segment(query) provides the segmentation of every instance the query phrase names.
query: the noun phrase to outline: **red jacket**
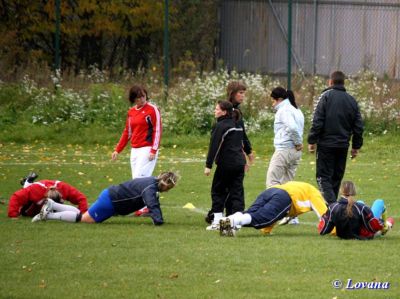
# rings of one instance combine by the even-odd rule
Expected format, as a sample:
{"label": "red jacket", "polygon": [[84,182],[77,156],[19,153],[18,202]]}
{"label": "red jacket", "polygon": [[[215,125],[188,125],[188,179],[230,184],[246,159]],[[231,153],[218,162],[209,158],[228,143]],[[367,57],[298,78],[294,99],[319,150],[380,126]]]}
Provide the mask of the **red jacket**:
{"label": "red jacket", "polygon": [[50,180],[41,180],[25,188],[19,190],[14,193],[9,200],[8,213],[8,217],[17,217],[22,214],[26,216],[33,216],[40,212],[42,205],[42,199],[46,198],[48,188],[55,186],[62,196],[63,200],[68,201],[75,205],[78,205],[78,208],[82,213],[88,210],[87,197],[75,188],[65,182]]}
{"label": "red jacket", "polygon": [[151,153],[155,154],[159,148],[162,130],[162,126],[160,112],[156,106],[147,102],[144,106],[139,109],[135,106],[129,109],[125,127],[121,137],[115,149],[119,153],[122,151],[130,139],[132,148],[139,148],[147,146],[151,146]]}

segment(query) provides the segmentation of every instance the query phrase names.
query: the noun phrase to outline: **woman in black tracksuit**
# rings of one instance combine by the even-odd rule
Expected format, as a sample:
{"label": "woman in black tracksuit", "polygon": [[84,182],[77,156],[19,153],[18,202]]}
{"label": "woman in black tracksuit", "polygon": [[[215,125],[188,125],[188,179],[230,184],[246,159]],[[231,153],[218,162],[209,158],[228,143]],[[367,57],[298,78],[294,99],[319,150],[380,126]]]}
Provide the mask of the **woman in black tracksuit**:
{"label": "woman in black tracksuit", "polygon": [[206,167],[204,172],[207,177],[210,173],[214,161],[217,166],[214,176],[211,189],[212,205],[209,215],[213,215],[213,219],[211,225],[207,227],[207,230],[219,230],[219,221],[222,217],[225,206],[229,205],[231,209],[230,213],[243,211],[245,206],[244,199],[243,183],[246,161],[245,154],[243,150],[243,129],[237,122],[240,116],[239,112],[233,108],[232,102],[224,101],[219,101],[216,106],[215,111],[215,115],[217,122],[213,128],[206,163]]}

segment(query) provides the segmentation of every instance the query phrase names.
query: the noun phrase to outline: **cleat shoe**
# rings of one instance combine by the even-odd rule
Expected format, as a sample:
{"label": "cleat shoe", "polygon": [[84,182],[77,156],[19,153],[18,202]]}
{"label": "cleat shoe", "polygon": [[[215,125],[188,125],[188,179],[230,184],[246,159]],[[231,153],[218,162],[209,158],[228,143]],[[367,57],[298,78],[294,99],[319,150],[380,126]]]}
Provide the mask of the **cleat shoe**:
{"label": "cleat shoe", "polygon": [[215,223],[213,224],[212,224],[206,227],[206,230],[209,231],[216,231],[220,230],[220,224]]}
{"label": "cleat shoe", "polygon": [[211,211],[209,211],[205,217],[205,222],[209,224],[213,224],[212,223],[214,219],[214,213]]}
{"label": "cleat shoe", "polygon": [[384,235],[389,231],[391,230],[394,224],[394,219],[392,217],[388,217],[386,221],[385,220],[384,228],[382,230],[382,235]]}
{"label": "cleat shoe", "polygon": [[52,199],[48,198],[47,198],[39,214],[41,220],[45,220],[47,219],[47,215],[53,210],[53,205],[54,201]]}
{"label": "cleat shoe", "polygon": [[134,212],[134,216],[139,217],[146,217],[150,216],[150,212],[148,208],[146,207],[143,208]]}
{"label": "cleat shoe", "polygon": [[31,221],[32,223],[37,222],[42,220],[41,217],[41,216],[42,215],[38,214],[34,216]]}
{"label": "cleat shoe", "polygon": [[23,187],[25,183],[25,182],[32,183],[37,179],[39,175],[38,174],[34,172],[30,172],[27,176],[20,180],[20,183]]}
{"label": "cleat shoe", "polygon": [[232,226],[231,221],[231,219],[227,217],[220,219],[219,229],[220,231],[220,236],[234,237],[236,234],[236,228]]}
{"label": "cleat shoe", "polygon": [[285,217],[277,224],[280,226],[288,224],[291,220],[291,217]]}
{"label": "cleat shoe", "polygon": [[292,217],[288,223],[290,225],[299,225],[300,223],[298,217],[293,217],[293,219]]}

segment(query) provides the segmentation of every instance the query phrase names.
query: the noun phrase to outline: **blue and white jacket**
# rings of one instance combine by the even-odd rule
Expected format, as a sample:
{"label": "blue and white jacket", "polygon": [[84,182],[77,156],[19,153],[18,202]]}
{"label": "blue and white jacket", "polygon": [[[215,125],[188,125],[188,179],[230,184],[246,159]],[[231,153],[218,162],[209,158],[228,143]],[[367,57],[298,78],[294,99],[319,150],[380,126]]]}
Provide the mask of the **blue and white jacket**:
{"label": "blue and white jacket", "polygon": [[126,215],[134,212],[146,206],[150,210],[150,215],[155,225],[160,225],[164,223],[160,207],[158,183],[158,178],[150,176],[152,177],[143,177],[134,179],[115,186],[108,187],[112,203],[116,214],[121,215]]}
{"label": "blue and white jacket", "polygon": [[289,99],[285,99],[275,107],[276,111],[275,119],[274,124],[274,145],[275,149],[281,149],[294,148],[295,145],[302,144],[303,140],[304,120],[304,116],[300,109],[297,109],[291,105]]}

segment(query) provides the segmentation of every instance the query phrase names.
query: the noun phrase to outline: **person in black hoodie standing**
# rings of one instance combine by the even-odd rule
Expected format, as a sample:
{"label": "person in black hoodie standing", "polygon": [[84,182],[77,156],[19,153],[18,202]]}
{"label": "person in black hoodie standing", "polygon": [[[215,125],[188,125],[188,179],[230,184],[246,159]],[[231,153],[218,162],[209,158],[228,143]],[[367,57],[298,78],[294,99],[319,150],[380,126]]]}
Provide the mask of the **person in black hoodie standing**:
{"label": "person in black hoodie standing", "polygon": [[355,99],[347,93],[344,86],[345,76],[343,72],[336,71],[331,74],[329,81],[329,87],[323,91],[315,109],[311,128],[308,137],[308,148],[310,152],[316,152],[316,177],[320,190],[328,204],[336,202],[338,195],[341,182],[345,172],[348,149],[352,138],[351,158],[355,158],[363,144],[363,123],[359,108]]}
{"label": "person in black hoodie standing", "polygon": [[243,183],[246,161],[245,154],[243,150],[243,129],[238,122],[240,115],[238,110],[233,108],[232,102],[224,101],[219,101],[216,106],[215,111],[215,117],[217,121],[211,133],[210,143],[204,173],[206,176],[210,175],[213,162],[215,162],[217,166],[213,179],[211,190],[212,206],[208,216],[212,215],[211,225],[207,227],[207,230],[219,230],[219,222],[223,215],[224,208],[229,205],[230,211],[226,211],[227,216],[236,212],[243,211],[245,206],[244,197]]}

